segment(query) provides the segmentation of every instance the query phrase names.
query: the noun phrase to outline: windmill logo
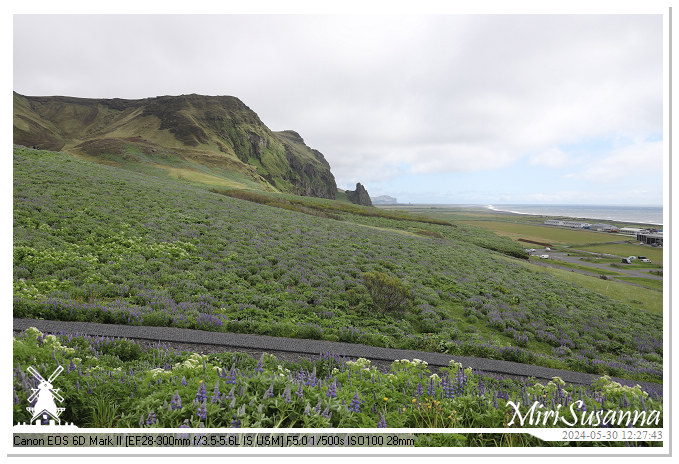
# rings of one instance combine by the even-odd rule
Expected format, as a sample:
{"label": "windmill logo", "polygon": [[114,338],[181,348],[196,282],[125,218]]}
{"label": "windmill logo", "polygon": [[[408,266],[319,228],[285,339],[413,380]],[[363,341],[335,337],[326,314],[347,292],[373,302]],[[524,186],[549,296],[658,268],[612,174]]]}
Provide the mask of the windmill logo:
{"label": "windmill logo", "polygon": [[27,399],[31,403],[38,398],[34,406],[25,408],[33,415],[30,422],[37,425],[37,421],[40,420],[41,424],[54,423],[60,424],[59,416],[66,408],[56,406],[55,399],[60,402],[64,401],[63,397],[58,393],[59,389],[53,387],[52,382],[63,370],[63,366],[59,365],[47,381],[31,366],[27,369],[39,382],[38,388],[32,388],[33,394]]}
{"label": "windmill logo", "polygon": [[30,425],[25,424],[18,424],[14,427],[52,426],[71,427],[76,427],[72,424],[61,424],[60,415],[66,409],[63,407],[58,407],[56,401],[63,403],[64,399],[59,392],[60,388],[54,388],[52,383],[61,373],[65,369],[60,364],[46,381],[39,372],[31,366],[26,370],[38,380],[37,388],[31,388],[32,392],[28,399],[29,403],[34,405],[26,408],[31,415]]}

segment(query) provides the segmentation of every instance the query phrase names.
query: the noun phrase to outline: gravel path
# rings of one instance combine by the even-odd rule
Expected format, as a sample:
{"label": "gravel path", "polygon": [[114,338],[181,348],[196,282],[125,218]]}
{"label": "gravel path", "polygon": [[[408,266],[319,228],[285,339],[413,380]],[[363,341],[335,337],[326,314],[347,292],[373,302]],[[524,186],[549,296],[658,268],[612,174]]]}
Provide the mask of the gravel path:
{"label": "gravel path", "polygon": [[[23,331],[30,327],[35,327],[43,332],[94,335],[131,339],[147,343],[152,342],[161,342],[177,349],[187,349],[203,353],[219,351],[241,351],[257,356],[264,352],[275,355],[281,359],[292,361],[330,353],[352,358],[362,357],[371,360],[378,368],[385,369],[396,359],[419,359],[425,361],[432,367],[446,367],[452,359],[463,365],[488,374],[496,374],[505,377],[534,377],[538,380],[547,380],[557,376],[569,383],[584,385],[588,385],[599,376],[591,374],[569,371],[506,361],[419,351],[376,347],[358,344],[320,340],[295,339],[260,335],[228,333],[169,327],[132,326],[83,322],[59,321],[13,318],[13,331]],[[646,390],[662,393],[662,384],[613,378],[624,385],[640,385]]]}

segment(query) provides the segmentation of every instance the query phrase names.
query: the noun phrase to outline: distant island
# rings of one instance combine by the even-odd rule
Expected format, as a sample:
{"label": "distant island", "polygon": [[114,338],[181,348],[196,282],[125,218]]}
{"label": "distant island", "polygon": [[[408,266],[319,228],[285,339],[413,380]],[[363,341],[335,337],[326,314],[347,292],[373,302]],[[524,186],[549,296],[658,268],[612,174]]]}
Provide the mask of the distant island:
{"label": "distant island", "polygon": [[373,197],[372,200],[373,205],[393,205],[398,204],[397,199],[393,197],[386,195],[380,195],[382,196]]}

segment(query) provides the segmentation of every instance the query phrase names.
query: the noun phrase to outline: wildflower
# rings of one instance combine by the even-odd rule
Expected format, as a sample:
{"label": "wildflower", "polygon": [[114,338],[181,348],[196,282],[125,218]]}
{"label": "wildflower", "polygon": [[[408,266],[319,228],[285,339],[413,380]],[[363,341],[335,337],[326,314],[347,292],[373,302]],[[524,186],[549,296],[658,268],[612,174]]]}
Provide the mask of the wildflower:
{"label": "wildflower", "polygon": [[206,404],[204,401],[199,408],[196,414],[200,419],[205,420],[207,416]]}
{"label": "wildflower", "polygon": [[360,410],[361,403],[358,391],[357,390],[349,406],[349,410],[357,413],[361,411]]}
{"label": "wildflower", "polygon": [[149,426],[154,424],[157,422],[157,418],[155,413],[152,409],[152,411],[150,411],[146,420],[146,425]]}
{"label": "wildflower", "polygon": [[387,428],[387,424],[385,419],[383,415],[380,415],[380,417],[379,421],[377,425],[377,428]]}
{"label": "wildflower", "polygon": [[337,388],[336,383],[336,381],[332,381],[334,382],[328,387],[328,390],[326,394],[327,397],[334,398],[337,396],[336,393]]}
{"label": "wildflower", "polygon": [[304,412],[305,415],[309,416],[311,413],[310,404],[307,402]]}
{"label": "wildflower", "polygon": [[235,414],[231,417],[233,417],[231,424],[231,427],[234,428],[240,428],[241,426],[241,421],[237,418]]}
{"label": "wildflower", "polygon": [[185,377],[183,377],[181,381],[181,383],[183,386],[187,386],[188,384]]}
{"label": "wildflower", "polygon": [[211,403],[219,403],[221,400],[221,393],[219,389],[219,380],[218,378],[214,388],[213,393],[211,397]]}
{"label": "wildflower", "polygon": [[296,393],[298,397],[302,398],[304,394],[303,389],[303,384],[300,382],[297,390]]}
{"label": "wildflower", "polygon": [[290,403],[291,401],[291,395],[290,386],[288,385],[286,385],[286,387],[282,395],[286,403]]}
{"label": "wildflower", "polygon": [[199,388],[197,393],[196,394],[196,400],[200,403],[207,400],[207,393],[205,385],[203,381],[201,379]]}
{"label": "wildflower", "polygon": [[265,393],[264,396],[266,398],[272,397],[274,396],[273,391],[274,384],[272,383]]}
{"label": "wildflower", "polygon": [[428,383],[428,393],[430,396],[434,396],[436,392],[436,388],[433,377],[432,379],[431,377]]}
{"label": "wildflower", "polygon": [[181,409],[182,407],[182,402],[181,398],[178,393],[178,391],[175,391],[175,393],[173,397],[171,402],[170,407],[172,410]]}
{"label": "wildflower", "polygon": [[236,374],[235,369],[236,368],[232,367],[227,378],[226,383],[229,384],[236,384]]}
{"label": "wildflower", "polygon": [[183,424],[178,427],[180,428],[190,428],[189,421],[188,419],[185,419]]}

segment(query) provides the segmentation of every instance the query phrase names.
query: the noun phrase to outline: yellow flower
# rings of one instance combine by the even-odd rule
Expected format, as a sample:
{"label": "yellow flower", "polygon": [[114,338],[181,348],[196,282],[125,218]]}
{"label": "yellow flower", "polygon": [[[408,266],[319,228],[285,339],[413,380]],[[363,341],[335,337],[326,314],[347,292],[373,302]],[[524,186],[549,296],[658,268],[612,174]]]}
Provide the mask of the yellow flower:
{"label": "yellow flower", "polygon": [[388,400],[388,398],[386,397],[384,397],[384,401],[387,402]]}
{"label": "yellow flower", "polygon": [[412,401],[412,403],[416,403],[417,402],[416,398],[413,398]]}

